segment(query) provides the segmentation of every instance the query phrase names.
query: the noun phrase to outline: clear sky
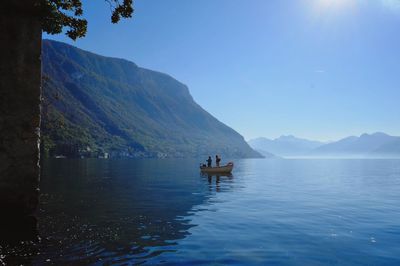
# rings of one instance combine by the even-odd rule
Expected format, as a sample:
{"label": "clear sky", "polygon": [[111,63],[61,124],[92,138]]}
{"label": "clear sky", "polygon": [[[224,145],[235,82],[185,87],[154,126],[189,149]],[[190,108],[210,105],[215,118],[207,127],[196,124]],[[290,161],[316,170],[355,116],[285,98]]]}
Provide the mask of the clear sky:
{"label": "clear sky", "polygon": [[260,136],[271,137],[287,134],[318,140],[334,140],[345,136],[380,131],[400,136],[400,0],[204,0],[135,0],[135,13],[133,19],[123,21],[117,25],[110,24],[110,10],[106,3],[86,0],[84,6],[89,23],[87,37],[74,42],[61,35],[44,37],[66,42],[87,50],[104,55],[128,59],[143,67],[167,73],[187,85],[195,100],[205,109],[221,121],[232,127],[248,139]]}

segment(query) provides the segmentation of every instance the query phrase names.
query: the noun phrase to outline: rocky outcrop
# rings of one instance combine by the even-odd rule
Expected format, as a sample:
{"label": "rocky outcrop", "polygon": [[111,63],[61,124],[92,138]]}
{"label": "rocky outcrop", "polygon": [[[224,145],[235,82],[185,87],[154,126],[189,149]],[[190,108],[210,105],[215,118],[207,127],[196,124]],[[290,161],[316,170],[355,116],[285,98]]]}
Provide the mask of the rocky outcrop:
{"label": "rocky outcrop", "polygon": [[1,50],[0,73],[0,209],[1,216],[0,231],[0,239],[28,239],[36,236],[36,219],[34,215],[38,204],[39,156],[38,142],[39,144],[41,66],[40,58],[41,48],[41,27],[39,19],[32,11],[34,6],[34,0],[27,0],[23,1],[8,1],[0,8],[0,34],[1,38],[0,45]]}

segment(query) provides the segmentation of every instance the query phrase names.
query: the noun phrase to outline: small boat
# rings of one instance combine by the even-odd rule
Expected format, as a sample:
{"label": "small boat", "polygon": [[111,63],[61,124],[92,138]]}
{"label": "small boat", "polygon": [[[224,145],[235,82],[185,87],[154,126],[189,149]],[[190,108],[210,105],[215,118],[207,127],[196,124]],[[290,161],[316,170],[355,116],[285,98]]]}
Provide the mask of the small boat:
{"label": "small boat", "polygon": [[201,172],[206,173],[231,173],[232,170],[234,165],[233,162],[230,162],[224,166],[216,167],[208,167],[204,165],[201,164],[200,167]]}

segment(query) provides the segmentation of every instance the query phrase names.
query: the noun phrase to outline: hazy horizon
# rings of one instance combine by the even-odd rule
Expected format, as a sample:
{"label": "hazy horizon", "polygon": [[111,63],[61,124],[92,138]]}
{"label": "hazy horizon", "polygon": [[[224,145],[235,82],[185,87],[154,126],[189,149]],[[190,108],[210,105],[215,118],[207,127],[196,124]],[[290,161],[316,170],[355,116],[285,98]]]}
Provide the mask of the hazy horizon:
{"label": "hazy horizon", "polygon": [[336,140],[352,135],[358,136],[364,133],[384,132],[396,136],[400,135],[399,113],[400,109],[398,102],[400,92],[397,87],[400,82],[400,61],[394,56],[400,46],[400,37],[397,33],[400,26],[400,1],[315,0],[285,1],[267,1],[255,0],[246,2],[230,0],[191,2],[179,1],[136,0],[134,19],[121,21],[118,25],[109,24],[109,10],[107,6],[83,1],[89,23],[87,37],[74,42],[61,35],[55,36],[43,35],[43,37],[70,43],[80,48],[103,55],[128,59],[143,67],[167,73],[188,86],[195,100],[205,109],[221,121],[235,129],[248,140],[258,137],[276,138],[282,135],[294,135],[301,138],[324,141]]}
{"label": "hazy horizon", "polygon": [[326,140],[322,139],[316,139],[304,137],[292,134],[284,134],[273,136],[260,136],[247,139],[246,137],[245,139],[247,142],[258,138],[266,138],[272,140],[279,139],[277,138],[288,136],[292,136],[300,139],[304,139],[313,141],[317,141],[327,143],[334,141],[336,141],[349,137],[356,136],[354,137],[359,137],[364,134],[371,135],[378,133],[382,133],[391,136],[400,137],[399,135],[395,135],[380,131],[377,131],[373,132],[363,132],[358,134],[350,135],[345,135],[336,139],[330,139]]}

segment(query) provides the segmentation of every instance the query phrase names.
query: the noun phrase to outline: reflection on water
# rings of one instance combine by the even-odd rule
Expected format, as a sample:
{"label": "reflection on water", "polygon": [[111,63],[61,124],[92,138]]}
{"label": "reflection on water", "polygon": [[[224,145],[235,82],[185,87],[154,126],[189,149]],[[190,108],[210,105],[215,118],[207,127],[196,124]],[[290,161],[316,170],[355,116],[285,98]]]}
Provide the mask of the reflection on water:
{"label": "reflection on water", "polygon": [[[190,223],[190,212],[194,206],[202,204],[209,196],[210,186],[200,178],[196,161],[182,160],[178,164],[171,160],[50,160],[44,162],[41,189],[42,193],[39,217],[42,242],[31,249],[32,256],[22,256],[25,261],[33,260],[34,263],[49,262],[56,263],[75,263],[90,264],[98,262],[122,263],[128,261],[145,262],[150,258],[165,252],[174,252],[178,240],[185,238],[189,233],[189,229],[195,225]],[[18,251],[15,257],[7,256],[6,261],[10,263],[23,261]],[[218,178],[216,190],[220,190],[220,175]]]}
{"label": "reflection on water", "polygon": [[205,180],[206,178],[209,184],[209,190],[211,191],[215,189],[216,192],[221,192],[221,181],[225,183],[224,187],[225,188],[223,189],[228,191],[232,186],[228,185],[231,184],[233,181],[233,175],[230,173],[208,174],[210,173],[202,173],[200,174]]}
{"label": "reflection on water", "polygon": [[199,173],[197,161],[188,160],[111,160],[89,159],[85,160],[49,160],[44,162],[41,188],[42,194],[39,215],[42,240],[39,244],[25,243],[12,247],[0,245],[0,261],[13,265],[23,264],[86,265],[164,264],[169,265],[217,264],[222,265],[263,265],[267,264],[318,265],[335,264],[358,265],[399,265],[400,199],[400,160],[237,160],[233,175],[206,175]]}
{"label": "reflection on water", "polygon": [[[54,227],[50,229],[64,241],[73,240],[61,245],[61,252],[75,260],[82,260],[93,262],[99,259],[103,261],[111,260],[115,263],[132,260],[143,261],[164,252],[173,252],[176,241],[185,237],[189,234],[188,229],[193,226],[186,217],[194,205],[200,204],[205,200],[204,185],[194,178],[198,176],[197,169],[192,167],[194,163],[189,162],[181,163],[178,168],[175,161],[161,160],[140,160],[96,161],[71,161],[72,167],[63,163],[59,165],[53,163],[46,176],[53,177],[57,175],[62,175],[54,181],[58,184],[56,188],[53,183],[49,183],[49,197],[55,197],[47,205],[48,214],[43,218],[50,217],[50,221],[41,221],[44,226],[50,222]],[[61,213],[59,208],[62,203],[67,204]],[[52,252],[60,253],[59,246]],[[71,169],[76,172],[63,175]],[[72,219],[73,223],[64,222]],[[66,230],[69,236],[65,237]],[[59,167],[65,167],[64,171]]]}

